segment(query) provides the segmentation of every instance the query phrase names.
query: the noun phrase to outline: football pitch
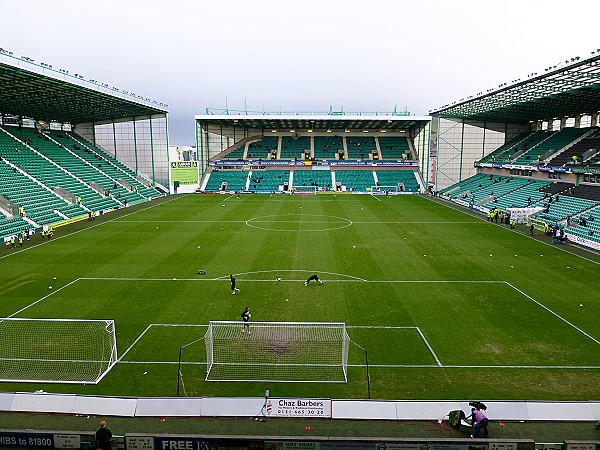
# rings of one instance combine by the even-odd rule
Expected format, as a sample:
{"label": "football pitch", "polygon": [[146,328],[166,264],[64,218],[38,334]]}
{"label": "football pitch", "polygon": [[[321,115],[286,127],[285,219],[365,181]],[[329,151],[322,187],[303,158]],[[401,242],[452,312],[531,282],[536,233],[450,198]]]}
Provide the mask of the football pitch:
{"label": "football pitch", "polygon": [[[379,399],[503,399],[598,400],[600,372],[600,269],[596,256],[578,256],[563,249],[422,196],[402,195],[390,197],[346,194],[300,195],[181,195],[111,219],[76,232],[60,229],[56,240],[15,252],[5,249],[0,260],[0,316],[20,318],[111,319],[115,321],[119,361],[97,386],[30,383],[0,383],[0,391],[36,391],[135,396],[175,396],[179,385],[181,396],[262,396],[267,387],[277,397],[367,398],[367,378],[364,349],[368,352],[371,397]],[[238,321],[245,307],[250,307],[253,321],[282,322],[344,322],[351,340],[346,383],[206,382],[206,353],[203,340],[187,346],[205,335],[209,321]],[[315,272],[325,283],[304,285],[304,281]],[[229,274],[234,274],[240,292],[231,295]],[[181,370],[183,383],[178,383],[178,356],[183,345]]]}

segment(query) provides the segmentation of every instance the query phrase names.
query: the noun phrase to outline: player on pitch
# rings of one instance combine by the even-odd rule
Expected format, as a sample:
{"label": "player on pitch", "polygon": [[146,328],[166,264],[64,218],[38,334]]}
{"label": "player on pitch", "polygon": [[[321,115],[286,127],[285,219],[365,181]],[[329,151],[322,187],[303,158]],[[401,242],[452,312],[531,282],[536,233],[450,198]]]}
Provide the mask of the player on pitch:
{"label": "player on pitch", "polygon": [[251,316],[250,312],[249,307],[246,307],[244,311],[242,312],[241,316],[243,320],[243,330],[242,328],[243,333],[245,333],[247,328],[249,336],[251,333],[249,325],[249,320]]}
{"label": "player on pitch", "polygon": [[323,284],[323,281],[319,279],[319,277],[315,274],[311,274],[313,275],[310,275],[305,283],[305,286],[308,286],[310,282],[311,281],[313,280],[317,282],[321,285]]}
{"label": "player on pitch", "polygon": [[231,286],[231,293],[234,294],[235,294],[237,290],[237,292],[240,292],[240,289],[236,288],[236,279],[232,276],[234,275],[230,274]]}

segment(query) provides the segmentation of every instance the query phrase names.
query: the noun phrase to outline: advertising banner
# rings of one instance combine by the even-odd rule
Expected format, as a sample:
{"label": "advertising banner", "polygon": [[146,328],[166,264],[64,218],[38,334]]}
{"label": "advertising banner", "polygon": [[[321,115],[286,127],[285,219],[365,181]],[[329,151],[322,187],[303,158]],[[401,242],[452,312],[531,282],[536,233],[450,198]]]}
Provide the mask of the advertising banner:
{"label": "advertising banner", "polygon": [[319,442],[301,441],[265,441],[264,446],[264,450],[319,450]]}
{"label": "advertising banner", "polygon": [[417,161],[357,161],[337,160],[325,161],[327,160],[311,161],[301,161],[269,160],[267,161],[210,161],[208,165],[215,166],[246,166],[250,165],[257,166],[304,166],[308,165],[315,166],[385,166],[408,167],[417,166]]}
{"label": "advertising banner", "polygon": [[170,164],[171,178],[171,182],[179,182],[180,186],[198,184],[199,180],[198,173],[198,161],[171,161]]}
{"label": "advertising banner", "polygon": [[568,233],[565,233],[566,238],[567,237],[569,241],[589,247],[594,249],[600,251],[600,243],[593,241],[589,240],[585,238]]}
{"label": "advertising banner", "polygon": [[8,433],[0,432],[0,448],[15,448],[38,449],[53,449],[54,447],[53,434],[40,434],[18,433]]}
{"label": "advertising banner", "polygon": [[331,418],[331,399],[291,399],[271,398],[267,400],[266,409],[266,415],[273,417],[322,417]]}
{"label": "advertising banner", "polygon": [[178,437],[161,437],[159,438],[155,438],[154,448],[157,450],[209,450],[210,446],[209,441],[205,439]]}

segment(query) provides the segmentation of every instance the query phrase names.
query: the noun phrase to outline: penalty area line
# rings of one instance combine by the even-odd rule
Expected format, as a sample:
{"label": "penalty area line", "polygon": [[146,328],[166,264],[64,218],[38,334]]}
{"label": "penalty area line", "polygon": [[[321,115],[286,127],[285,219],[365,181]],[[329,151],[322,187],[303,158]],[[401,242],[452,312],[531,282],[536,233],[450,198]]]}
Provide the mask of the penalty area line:
{"label": "penalty area line", "polygon": [[600,341],[590,335],[564,318],[547,307],[533,298],[514,286],[508,282],[505,283],[519,293],[535,303],[553,315],[585,336],[594,342],[600,345]]}
{"label": "penalty area line", "polygon": [[[369,368],[408,368],[461,369],[510,369],[557,370],[595,370],[600,369],[600,366],[562,366],[526,365],[448,365],[426,364],[369,364]],[[117,364],[146,365],[178,365],[179,361],[123,361],[119,360]],[[185,365],[206,366],[207,362],[190,361],[186,362],[182,361],[180,365]],[[365,368],[366,364],[348,364],[348,367]]]}

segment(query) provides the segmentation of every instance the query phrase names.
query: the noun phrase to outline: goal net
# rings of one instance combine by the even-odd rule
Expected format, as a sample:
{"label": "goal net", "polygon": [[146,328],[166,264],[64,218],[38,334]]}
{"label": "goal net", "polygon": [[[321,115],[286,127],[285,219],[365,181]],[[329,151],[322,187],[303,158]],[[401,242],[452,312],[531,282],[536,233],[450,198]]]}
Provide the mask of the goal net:
{"label": "goal net", "polygon": [[380,186],[382,185],[378,186],[371,186],[371,191],[376,192],[386,192],[384,191],[391,192],[397,192],[401,190],[399,186],[398,185],[384,186]]}
{"label": "goal net", "polygon": [[97,384],[117,362],[117,351],[114,320],[31,319],[18,318],[0,318],[0,381],[64,383]]}
{"label": "goal net", "polygon": [[243,322],[211,321],[205,337],[207,358],[206,381],[268,381],[291,382],[347,382],[348,351],[350,340],[344,323],[284,322],[250,322],[248,327],[244,327]]}
{"label": "goal net", "polygon": [[293,186],[287,191],[291,194],[317,194],[318,188],[317,186]]}

